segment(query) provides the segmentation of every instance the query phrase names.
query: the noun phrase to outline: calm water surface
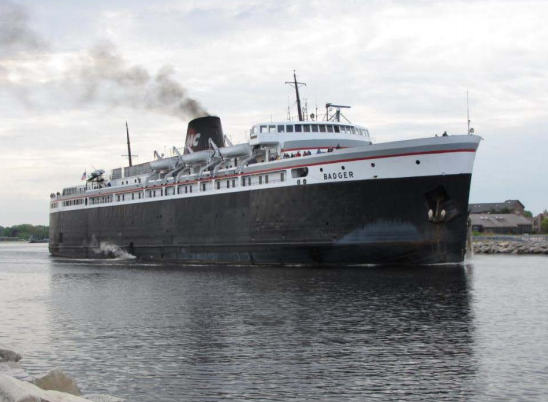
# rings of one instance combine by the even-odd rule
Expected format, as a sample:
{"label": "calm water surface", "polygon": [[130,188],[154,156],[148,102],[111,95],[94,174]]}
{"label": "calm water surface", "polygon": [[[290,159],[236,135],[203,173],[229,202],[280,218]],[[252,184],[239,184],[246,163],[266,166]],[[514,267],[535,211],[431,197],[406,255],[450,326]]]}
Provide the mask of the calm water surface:
{"label": "calm water surface", "polygon": [[548,399],[548,257],[478,256],[466,266],[360,268],[192,267],[143,264],[130,261],[91,261],[55,259],[49,256],[46,244],[0,244],[0,343],[8,343],[24,355],[23,364],[33,375],[58,365],[75,378],[85,393],[109,393],[132,401],[295,400],[469,401],[503,400],[543,401]]}

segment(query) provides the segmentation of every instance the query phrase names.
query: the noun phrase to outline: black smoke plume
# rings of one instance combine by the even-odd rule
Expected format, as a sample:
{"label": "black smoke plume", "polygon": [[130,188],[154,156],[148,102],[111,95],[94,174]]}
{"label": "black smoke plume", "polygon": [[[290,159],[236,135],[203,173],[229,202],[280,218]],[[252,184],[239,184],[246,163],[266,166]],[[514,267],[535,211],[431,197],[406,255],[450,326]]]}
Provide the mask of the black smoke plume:
{"label": "black smoke plume", "polygon": [[152,75],[143,67],[138,65],[129,65],[119,53],[115,46],[107,41],[95,46],[79,62],[80,66],[72,69],[70,73],[81,85],[83,91],[81,101],[86,102],[94,102],[98,101],[107,102],[114,106],[123,106],[146,109],[173,116],[183,119],[207,116],[208,114],[204,107],[196,100],[188,96],[184,87],[174,79],[174,69],[169,66],[163,66],[156,74]]}
{"label": "black smoke plume", "polygon": [[[84,55],[78,58],[65,73],[63,81],[49,86],[48,95],[57,102],[62,99],[78,96],[77,102],[82,106],[90,104],[102,104],[148,110],[184,119],[207,116],[207,112],[200,102],[189,96],[186,90],[174,77],[175,73],[174,69],[168,65],[162,67],[153,75],[142,66],[132,65],[126,61],[112,42],[101,42],[92,48]],[[30,26],[28,12],[21,6],[4,0],[0,0],[0,91],[3,86],[20,99],[28,106],[32,104],[26,95],[29,91],[28,85],[13,85],[8,78],[10,71],[18,72],[17,63],[18,59],[36,56],[47,58],[50,46],[47,41],[42,39]]]}
{"label": "black smoke plume", "polygon": [[0,3],[0,61],[8,57],[18,54],[32,53],[47,50],[47,43],[38,36],[29,26],[29,16],[27,10],[22,6],[3,0]]}

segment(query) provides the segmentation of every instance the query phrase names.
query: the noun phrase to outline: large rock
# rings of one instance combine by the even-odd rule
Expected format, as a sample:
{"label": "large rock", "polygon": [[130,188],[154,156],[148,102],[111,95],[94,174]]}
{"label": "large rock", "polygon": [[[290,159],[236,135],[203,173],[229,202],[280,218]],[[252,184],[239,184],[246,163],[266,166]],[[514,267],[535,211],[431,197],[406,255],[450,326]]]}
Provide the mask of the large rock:
{"label": "large rock", "polygon": [[0,344],[0,360],[6,361],[10,361],[17,362],[23,357],[9,347],[5,345]]}
{"label": "large rock", "polygon": [[49,390],[44,390],[28,382],[17,380],[18,379],[6,375],[0,374],[0,401],[3,402],[89,402],[89,400],[69,394],[61,392]]}
{"label": "large rock", "polygon": [[10,376],[23,381],[32,381],[34,378],[28,374],[18,362],[9,361],[5,362],[0,362],[0,374],[2,374]]}
{"label": "large rock", "polygon": [[66,375],[64,373],[60,368],[56,368],[49,371],[44,375],[34,378],[33,384],[44,390],[52,390],[69,393],[73,395],[80,396],[81,392],[77,385],[75,381]]}

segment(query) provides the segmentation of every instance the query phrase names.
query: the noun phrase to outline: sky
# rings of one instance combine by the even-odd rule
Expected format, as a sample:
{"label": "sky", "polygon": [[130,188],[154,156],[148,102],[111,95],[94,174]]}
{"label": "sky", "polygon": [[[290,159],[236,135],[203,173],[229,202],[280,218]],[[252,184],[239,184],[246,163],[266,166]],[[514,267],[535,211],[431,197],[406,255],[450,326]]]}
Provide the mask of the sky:
{"label": "sky", "polygon": [[188,1],[75,1],[0,0],[0,219],[1,226],[25,223],[48,224],[49,194],[80,183],[82,173],[101,168],[107,170],[127,165],[125,123],[129,124],[135,164],[153,159],[153,151],[166,152],[174,146],[183,147],[187,124],[194,114],[207,113],[221,117],[224,131],[234,143],[246,141],[246,132],[256,122],[287,119],[288,106],[296,116],[293,89],[283,82],[291,80],[294,69],[300,81],[307,82],[301,93],[311,112],[323,113],[326,101],[351,106],[344,114],[351,122],[367,126],[375,142],[428,137],[445,132],[464,135],[467,130],[467,93],[472,128],[483,139],[476,157],[469,202],[495,202],[518,198],[534,215],[548,208],[548,15],[548,1],[434,1],[426,0],[362,1],[279,0],[251,1],[213,0]]}

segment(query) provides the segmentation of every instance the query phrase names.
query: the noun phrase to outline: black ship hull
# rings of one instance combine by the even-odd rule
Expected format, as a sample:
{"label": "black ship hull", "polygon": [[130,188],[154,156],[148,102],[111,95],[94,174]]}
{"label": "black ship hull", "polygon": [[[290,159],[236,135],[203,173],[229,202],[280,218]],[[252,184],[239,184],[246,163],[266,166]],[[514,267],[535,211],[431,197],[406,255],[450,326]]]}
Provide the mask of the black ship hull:
{"label": "black ship hull", "polygon": [[279,187],[140,203],[50,213],[50,253],[54,256],[78,258],[102,258],[111,255],[108,251],[113,245],[143,260],[175,261],[189,263],[244,264],[384,264],[392,263],[421,264],[462,262],[465,254],[467,212],[471,174],[462,174],[379,180],[371,180]]}

